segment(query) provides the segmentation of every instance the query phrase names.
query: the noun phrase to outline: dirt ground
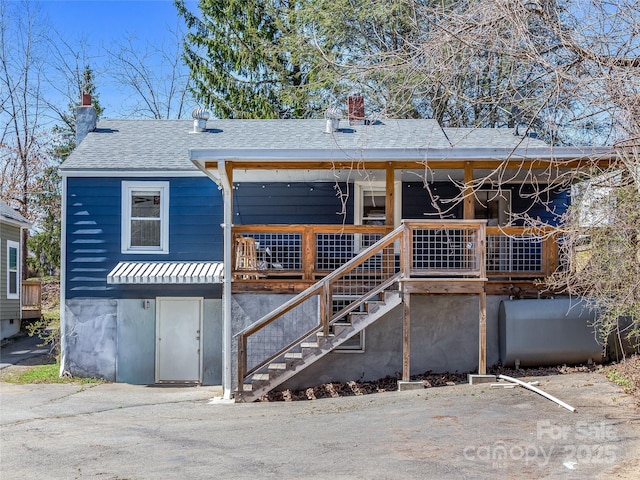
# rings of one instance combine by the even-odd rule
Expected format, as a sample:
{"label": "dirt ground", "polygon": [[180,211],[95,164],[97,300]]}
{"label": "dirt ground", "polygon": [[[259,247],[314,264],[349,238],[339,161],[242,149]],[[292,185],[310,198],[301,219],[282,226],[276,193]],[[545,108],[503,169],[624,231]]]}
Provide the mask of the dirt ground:
{"label": "dirt ground", "polygon": [[[634,398],[636,406],[640,409],[640,355],[634,355],[621,362],[604,365],[556,366],[552,367],[536,368],[509,369],[500,367],[489,369],[488,374],[503,374],[514,378],[535,377],[541,377],[555,375],[569,375],[577,373],[596,373],[607,377],[612,371],[616,371],[627,381],[621,389]],[[271,392],[260,400],[264,402],[283,401],[312,400],[322,398],[335,398],[340,397],[397,391],[397,378],[388,377],[377,381],[367,382],[354,381],[342,383],[337,382],[320,385],[316,387],[295,391],[287,390],[280,392]],[[425,388],[448,386],[467,383],[467,374],[433,374],[428,372],[421,375],[412,376],[413,381],[422,381]]]}

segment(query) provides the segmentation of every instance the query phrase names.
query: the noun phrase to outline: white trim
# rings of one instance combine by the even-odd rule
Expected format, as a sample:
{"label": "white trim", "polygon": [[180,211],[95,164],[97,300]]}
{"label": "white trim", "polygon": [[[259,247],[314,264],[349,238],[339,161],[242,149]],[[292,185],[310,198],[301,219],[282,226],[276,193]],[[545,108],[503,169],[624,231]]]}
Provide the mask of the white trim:
{"label": "white trim", "polygon": [[[20,243],[11,240],[7,240],[6,257],[6,272],[7,292],[6,299],[19,300],[21,291],[21,252]],[[10,267],[10,253],[11,249],[16,249],[16,269],[12,270]],[[16,292],[14,293],[10,291],[10,276],[12,272],[16,274]]]}
{"label": "white trim", "polygon": [[[121,253],[126,254],[169,254],[169,219],[170,183],[167,181],[122,181],[121,188]],[[131,194],[133,190],[153,192],[159,192],[160,196],[160,243],[159,247],[131,247]]]}
{"label": "white trim", "polygon": [[115,178],[138,177],[142,178],[157,177],[202,177],[203,173],[199,170],[142,170],[144,171],[137,170],[133,171],[125,170],[95,170],[83,169],[81,170],[59,170],[60,176],[64,178],[69,177],[101,177]]}
{"label": "white trim", "polygon": [[[354,225],[362,225],[363,219],[362,215],[363,209],[363,203],[364,193],[368,192],[377,193],[381,193],[381,195],[386,197],[386,183],[385,181],[363,181],[354,181]],[[400,226],[402,211],[402,181],[394,181],[394,229]],[[386,208],[386,198],[385,197],[385,204],[381,207]]]}

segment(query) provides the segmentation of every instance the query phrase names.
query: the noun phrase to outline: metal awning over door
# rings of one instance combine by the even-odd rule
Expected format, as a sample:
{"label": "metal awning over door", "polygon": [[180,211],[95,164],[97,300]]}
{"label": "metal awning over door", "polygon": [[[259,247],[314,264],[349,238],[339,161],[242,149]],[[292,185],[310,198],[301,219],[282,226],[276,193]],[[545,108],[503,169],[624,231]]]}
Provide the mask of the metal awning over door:
{"label": "metal awning over door", "polygon": [[119,262],[113,270],[107,275],[107,284],[215,284],[222,283],[223,275],[223,262]]}

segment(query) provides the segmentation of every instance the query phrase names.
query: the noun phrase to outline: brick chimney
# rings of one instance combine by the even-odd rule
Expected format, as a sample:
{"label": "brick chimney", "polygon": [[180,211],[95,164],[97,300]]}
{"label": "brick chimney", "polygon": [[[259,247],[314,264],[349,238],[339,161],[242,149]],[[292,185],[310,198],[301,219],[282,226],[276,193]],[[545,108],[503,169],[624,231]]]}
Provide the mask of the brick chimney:
{"label": "brick chimney", "polygon": [[78,146],[87,135],[90,132],[95,130],[97,123],[97,117],[96,112],[92,104],[92,97],[88,94],[82,94],[81,105],[76,108],[76,146]]}
{"label": "brick chimney", "polygon": [[364,124],[365,115],[364,98],[361,94],[353,94],[348,97],[348,117],[350,125],[360,125]]}

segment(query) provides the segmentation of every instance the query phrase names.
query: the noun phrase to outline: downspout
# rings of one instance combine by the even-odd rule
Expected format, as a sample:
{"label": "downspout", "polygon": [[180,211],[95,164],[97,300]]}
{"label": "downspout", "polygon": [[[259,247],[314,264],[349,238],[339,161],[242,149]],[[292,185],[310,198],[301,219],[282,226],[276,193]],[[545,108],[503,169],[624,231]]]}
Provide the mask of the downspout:
{"label": "downspout", "polygon": [[223,288],[223,325],[222,332],[223,370],[222,374],[223,386],[223,400],[231,400],[231,353],[232,347],[231,342],[232,338],[231,311],[232,257],[232,187],[226,172],[225,160],[218,160],[218,172],[223,193],[223,267],[224,271]]}
{"label": "downspout", "polygon": [[67,368],[67,326],[66,303],[67,269],[67,244],[66,240],[67,228],[67,189],[68,177],[63,174],[62,179],[61,208],[61,252],[60,263],[61,267],[60,274],[60,362],[59,376],[63,376]]}

